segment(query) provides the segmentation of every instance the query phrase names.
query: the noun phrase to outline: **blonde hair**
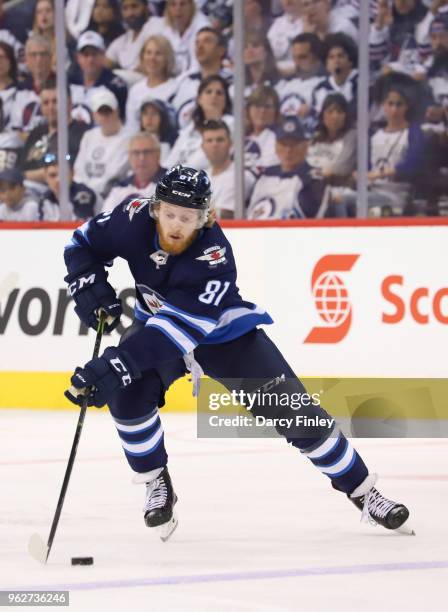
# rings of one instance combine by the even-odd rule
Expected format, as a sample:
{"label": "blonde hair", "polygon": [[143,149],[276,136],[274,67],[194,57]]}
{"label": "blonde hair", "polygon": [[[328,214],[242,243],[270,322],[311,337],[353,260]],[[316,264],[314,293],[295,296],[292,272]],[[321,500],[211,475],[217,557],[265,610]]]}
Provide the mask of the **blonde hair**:
{"label": "blonde hair", "polygon": [[[204,227],[209,229],[214,225],[217,220],[217,214],[215,209],[210,208],[207,212],[201,210],[197,210],[198,214],[198,230]],[[150,198],[151,203],[150,206],[150,216],[157,221],[161,202],[157,200],[155,195]],[[207,215],[206,221],[204,222],[201,221],[201,216],[206,215]]]}
{"label": "blonde hair", "polygon": [[204,227],[209,228],[210,228],[214,225],[217,220],[217,216],[216,209],[212,208],[214,209],[210,209],[209,212],[207,221],[204,225]]}
{"label": "blonde hair", "polygon": [[168,78],[175,76],[176,68],[176,64],[175,55],[172,46],[170,42],[165,36],[161,35],[151,35],[145,42],[141,50],[140,55],[140,59],[141,65],[143,62],[143,57],[147,47],[150,42],[154,42],[158,48],[164,55],[166,61],[165,70],[165,77]]}

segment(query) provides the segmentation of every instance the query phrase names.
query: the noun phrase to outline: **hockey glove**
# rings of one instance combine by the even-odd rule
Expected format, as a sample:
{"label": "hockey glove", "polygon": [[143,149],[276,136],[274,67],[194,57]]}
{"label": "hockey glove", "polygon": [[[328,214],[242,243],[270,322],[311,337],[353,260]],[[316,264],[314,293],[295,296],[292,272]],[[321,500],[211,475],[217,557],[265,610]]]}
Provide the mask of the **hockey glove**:
{"label": "hockey glove", "polygon": [[105,274],[103,270],[99,271],[91,271],[87,272],[83,275],[73,279],[68,276],[64,279],[69,283],[68,292],[73,298],[76,305],[74,310],[83,323],[87,326],[96,330],[98,323],[100,310],[104,311],[106,315],[105,329],[106,333],[112,331],[118,324],[123,311],[121,302],[112,286],[103,278]]}
{"label": "hockey glove", "polygon": [[141,373],[128,353],[115,347],[109,347],[104,352],[102,356],[87,362],[83,368],[77,367],[71,379],[72,387],[63,394],[73,403],[82,406],[86,393],[88,398],[87,406],[95,406],[99,408],[105,405],[114,392],[129,385],[135,380],[141,378]]}

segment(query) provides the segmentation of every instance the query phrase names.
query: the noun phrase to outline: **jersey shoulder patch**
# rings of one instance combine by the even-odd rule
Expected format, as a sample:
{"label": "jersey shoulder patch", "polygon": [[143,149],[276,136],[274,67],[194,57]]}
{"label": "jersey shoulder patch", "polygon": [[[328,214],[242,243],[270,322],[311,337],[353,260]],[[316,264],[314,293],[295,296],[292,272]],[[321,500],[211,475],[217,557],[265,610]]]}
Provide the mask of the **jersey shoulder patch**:
{"label": "jersey shoulder patch", "polygon": [[142,211],[145,207],[149,205],[151,199],[145,198],[135,198],[126,201],[123,205],[123,212],[128,213],[129,221],[131,222],[134,216]]}
{"label": "jersey shoulder patch", "polygon": [[201,261],[208,262],[209,267],[213,268],[219,264],[224,264],[228,262],[225,256],[228,247],[217,245],[215,245],[204,249],[203,254],[195,258],[196,260]]}

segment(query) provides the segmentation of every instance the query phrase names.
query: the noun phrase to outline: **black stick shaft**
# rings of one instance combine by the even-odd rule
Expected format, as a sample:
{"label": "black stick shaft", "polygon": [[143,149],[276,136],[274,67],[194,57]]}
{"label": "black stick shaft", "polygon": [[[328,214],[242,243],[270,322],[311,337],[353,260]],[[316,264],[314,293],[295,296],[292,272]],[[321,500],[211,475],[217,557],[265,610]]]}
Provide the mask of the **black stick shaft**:
{"label": "black stick shaft", "polygon": [[[47,550],[46,561],[47,561],[52,547],[64,501],[76,455],[85,417],[87,408],[88,395],[86,394],[83,401],[70,454],[63,482],[58,501],[49,536],[47,544]],[[94,349],[92,358],[98,357],[104,328],[104,313],[101,313],[98,325]]]}

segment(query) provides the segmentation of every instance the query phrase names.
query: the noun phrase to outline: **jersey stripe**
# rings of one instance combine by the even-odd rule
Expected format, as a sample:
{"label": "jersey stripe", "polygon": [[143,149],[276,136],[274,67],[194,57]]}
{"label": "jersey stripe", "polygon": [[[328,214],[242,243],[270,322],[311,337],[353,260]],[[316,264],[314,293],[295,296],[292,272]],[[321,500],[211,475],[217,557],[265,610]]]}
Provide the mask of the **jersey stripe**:
{"label": "jersey stripe", "polygon": [[154,450],[156,446],[160,443],[164,433],[162,427],[159,427],[150,437],[145,440],[141,442],[136,443],[132,443],[121,440],[122,447],[125,449],[126,453],[136,456],[140,455],[147,454]]}
{"label": "jersey stripe", "polygon": [[189,325],[193,328],[198,330],[202,332],[203,334],[207,334],[211,332],[215,329],[217,322],[210,319],[191,314],[181,310],[179,308],[175,307],[170,304],[164,304],[160,310],[160,314],[168,313],[166,314],[172,314]]}
{"label": "jersey stripe", "polygon": [[217,330],[232,323],[235,320],[248,315],[265,315],[266,311],[258,306],[252,309],[245,307],[241,307],[231,308],[223,312],[215,328]]}
{"label": "jersey stripe", "polygon": [[158,419],[158,413],[156,410],[155,414],[146,420],[138,424],[132,425],[126,425],[119,422],[119,420],[115,419],[115,425],[117,429],[121,432],[126,433],[134,433],[143,431],[150,428]]}
{"label": "jersey stripe", "polygon": [[146,327],[155,327],[161,331],[180,349],[183,354],[191,352],[196,347],[198,343],[182,329],[177,326],[169,319],[155,315],[146,322]]}

